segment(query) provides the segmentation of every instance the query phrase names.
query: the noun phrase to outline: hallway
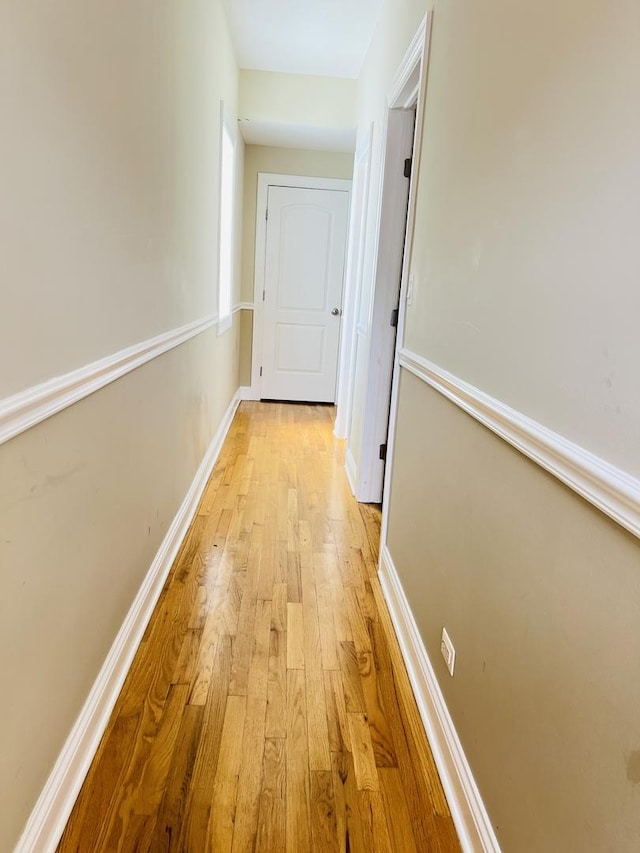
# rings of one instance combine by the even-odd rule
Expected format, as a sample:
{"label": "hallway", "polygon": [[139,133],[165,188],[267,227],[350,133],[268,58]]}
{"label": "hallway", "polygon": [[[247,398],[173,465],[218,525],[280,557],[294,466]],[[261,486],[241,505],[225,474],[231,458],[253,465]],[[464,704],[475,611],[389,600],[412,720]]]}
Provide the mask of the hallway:
{"label": "hallway", "polygon": [[456,851],[460,849],[376,576],[379,524],[378,508],[355,503],[344,478],[342,444],[332,437],[333,407],[242,403],[187,537],[166,584],[60,844],[59,851],[281,851]]}

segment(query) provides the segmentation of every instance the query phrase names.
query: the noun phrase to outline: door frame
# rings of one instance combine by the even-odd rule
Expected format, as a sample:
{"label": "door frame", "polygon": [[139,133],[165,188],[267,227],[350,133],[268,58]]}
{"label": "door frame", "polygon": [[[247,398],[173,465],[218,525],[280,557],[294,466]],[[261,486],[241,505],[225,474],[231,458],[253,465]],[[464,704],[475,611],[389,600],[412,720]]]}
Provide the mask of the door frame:
{"label": "door frame", "polygon": [[[365,256],[367,216],[369,197],[371,165],[371,157],[374,127],[372,122],[366,134],[357,143],[354,157],[351,204],[347,253],[340,360],[338,378],[337,408],[333,434],[340,439],[347,439],[350,429],[354,392],[358,298],[361,291]],[[361,208],[356,207],[359,181],[362,181]]]}
{"label": "door frame", "polygon": [[[432,13],[428,12],[423,19],[395,74],[387,95],[387,108],[383,130],[383,158],[378,196],[379,217],[374,252],[375,261],[363,424],[360,459],[357,468],[352,454],[347,450],[347,470],[354,494],[359,502],[381,502],[383,491],[387,496],[392,459],[393,438],[397,403],[397,352],[403,343],[408,290],[408,281],[414,232],[417,189],[423,133]],[[402,168],[408,149],[413,159],[408,191]],[[390,327],[390,316],[399,291],[397,330]],[[406,210],[406,226],[403,232],[393,226]],[[411,119],[408,111],[415,109],[415,126],[411,138],[407,136]],[[387,442],[387,458],[384,464],[380,461],[380,445]],[[383,504],[383,526],[386,526],[386,508]],[[397,276],[398,269],[400,273],[399,286]]]}
{"label": "door frame", "polygon": [[[351,180],[344,179],[324,178],[312,176],[299,176],[270,173],[258,173],[256,218],[253,331],[252,344],[251,399],[260,400],[262,395],[262,381],[260,373],[262,364],[264,332],[264,312],[263,308],[265,285],[265,277],[268,191],[270,186],[342,191],[348,193],[349,209],[351,201]],[[338,358],[340,364],[340,351],[342,335],[340,335]],[[342,316],[340,320],[342,328]]]}

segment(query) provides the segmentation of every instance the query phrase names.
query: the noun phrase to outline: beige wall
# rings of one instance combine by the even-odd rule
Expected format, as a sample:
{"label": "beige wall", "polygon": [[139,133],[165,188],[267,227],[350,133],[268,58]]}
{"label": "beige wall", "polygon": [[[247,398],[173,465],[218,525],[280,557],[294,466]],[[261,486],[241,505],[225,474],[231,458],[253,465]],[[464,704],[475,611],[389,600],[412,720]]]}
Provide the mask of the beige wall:
{"label": "beige wall", "polygon": [[[504,851],[560,853],[567,851],[637,851],[640,834],[638,763],[640,690],[640,550],[636,539],[419,380],[405,373],[402,379],[391,500],[390,549],[468,759]],[[455,677],[450,677],[439,651],[441,627],[445,625],[456,647]]]}
{"label": "beige wall", "polygon": [[626,1],[603,6],[595,0],[514,4],[496,1],[472,6],[460,0],[438,4],[435,12],[420,192],[412,269],[417,279],[416,298],[407,318],[407,346],[638,477],[640,473],[638,375],[640,295],[637,240],[640,229],[640,68],[640,5]]}
{"label": "beige wall", "polygon": [[[435,7],[412,271],[416,277],[415,301],[408,311],[406,344],[416,352],[630,472],[639,475],[637,367],[640,357],[636,321],[640,308],[638,278],[640,103],[640,11],[634,3],[511,3],[495,0],[477,6],[457,0],[437,1]],[[483,798],[505,851],[635,851],[640,833],[640,791],[636,766],[639,744],[637,662],[640,656],[640,546],[631,536],[414,377],[402,375],[390,505],[389,547]],[[393,75],[427,7],[427,3],[387,1],[359,82],[358,135],[374,123],[369,248],[375,234],[385,99]],[[455,678],[449,678],[438,650],[441,627],[449,628],[457,650]],[[364,285],[371,286],[374,259],[370,247]],[[354,411],[354,424],[362,423],[364,412]]]}
{"label": "beige wall", "polygon": [[354,125],[357,85],[355,80],[331,77],[290,74],[242,69],[240,73],[240,117],[259,121],[278,122],[290,124],[301,124],[322,127],[350,128]]}
{"label": "beige wall", "polygon": [[[0,254],[2,261],[0,328],[0,398],[216,311],[219,102],[236,116],[237,71],[220,3],[191,0],[178,4],[161,0],[152,10],[138,3],[88,4],[73,0],[55,8],[10,0],[0,12],[0,76],[11,83],[0,94],[3,122],[0,138]],[[0,708],[0,850],[12,849],[237,386],[240,319],[237,315],[232,328],[220,337],[214,329],[164,355],[0,447],[0,563],[3,591],[0,601],[0,664],[6,684]]]}
{"label": "beige wall", "polygon": [[[124,3],[89,5],[69,0],[63,15],[57,6],[34,10],[31,4],[12,0],[3,7],[0,31],[0,74],[14,85],[3,87],[3,131],[0,143],[0,183],[4,200],[0,232],[4,295],[0,321],[0,339],[7,353],[20,353],[20,358],[0,359],[0,392],[3,396],[215,310],[215,235],[217,231],[218,103],[224,96],[232,113],[236,114],[237,73],[219,4],[193,0],[181,5],[162,2],[150,19],[147,8]],[[235,69],[227,87],[220,86],[225,69]]]}
{"label": "beige wall", "polygon": [[241,313],[240,342],[239,365],[239,382],[240,386],[247,387],[251,385],[252,353],[253,311],[244,309]]}

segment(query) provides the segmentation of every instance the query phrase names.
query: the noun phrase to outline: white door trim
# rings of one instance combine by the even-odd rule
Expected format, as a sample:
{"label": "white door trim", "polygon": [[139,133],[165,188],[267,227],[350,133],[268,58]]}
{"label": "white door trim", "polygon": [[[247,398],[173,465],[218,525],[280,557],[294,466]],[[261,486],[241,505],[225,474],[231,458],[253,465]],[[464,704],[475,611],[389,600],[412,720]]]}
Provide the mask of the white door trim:
{"label": "white door trim", "polygon": [[407,207],[410,184],[403,175],[404,161],[412,155],[414,131],[414,112],[390,107],[387,119],[382,196],[380,212],[378,249],[369,322],[369,356],[365,377],[364,417],[362,422],[361,450],[359,463],[357,499],[363,502],[380,502],[383,492],[384,463],[380,457],[380,447],[387,439],[390,391],[393,373],[395,330],[391,325],[391,314],[398,304],[402,267],[403,249],[406,237]]}
{"label": "white door trim", "polygon": [[[395,392],[397,369],[389,323],[391,311],[397,292],[388,277],[399,268],[402,247],[384,238],[389,224],[404,214],[407,196],[406,184],[397,179],[397,171],[401,166],[403,147],[407,146],[408,120],[402,121],[403,112],[415,105],[416,115],[412,151],[413,162],[409,190],[403,260],[401,266],[399,311],[396,341],[396,351],[403,341],[408,272],[411,258],[415,217],[416,198],[423,130],[426,95],[426,81],[430,43],[431,17],[430,11],[422,21],[392,81],[387,98],[388,107],[384,132],[383,162],[381,172],[378,231],[374,250],[376,259],[364,419],[364,427],[358,471],[356,498],[362,502],[379,502],[383,492],[383,477],[386,487],[391,464],[390,452],[392,445],[396,401]],[[379,457],[379,447],[386,439],[387,423],[389,427],[387,462],[384,468]],[[390,413],[388,407],[390,386],[392,390]]]}
{"label": "white door trim", "polygon": [[[422,147],[430,41],[432,22],[432,12],[428,12],[424,19],[418,32],[422,32],[423,44],[420,90],[417,108],[413,171],[410,192],[407,231],[407,244],[404,261],[400,293],[400,305],[391,391],[387,456],[384,477],[384,498],[382,508],[381,535],[381,549],[387,546],[388,537],[389,499],[394,457],[394,447],[397,416],[400,369],[398,354],[404,345],[405,322],[408,297],[408,275],[414,236],[417,183],[415,179],[419,174],[419,157]],[[411,53],[411,47],[407,54]]]}
{"label": "white door trim", "polygon": [[261,399],[262,385],[260,370],[262,365],[264,312],[263,307],[263,294],[265,286],[266,216],[269,186],[293,187],[345,191],[351,194],[351,181],[344,179],[323,178],[310,176],[297,176],[272,173],[258,173],[256,216],[255,263],[254,284],[254,309],[252,347],[251,393],[253,399]]}
{"label": "white door trim", "polygon": [[[337,394],[337,409],[334,427],[334,433],[337,438],[344,439],[349,435],[353,402],[355,372],[357,308],[357,298],[362,284],[364,256],[366,243],[366,230],[371,164],[371,154],[373,135],[373,122],[367,132],[358,142],[354,157],[351,209],[348,239],[341,346]],[[362,199],[362,208],[358,210],[355,203],[358,195],[356,182],[361,164],[364,164]]]}

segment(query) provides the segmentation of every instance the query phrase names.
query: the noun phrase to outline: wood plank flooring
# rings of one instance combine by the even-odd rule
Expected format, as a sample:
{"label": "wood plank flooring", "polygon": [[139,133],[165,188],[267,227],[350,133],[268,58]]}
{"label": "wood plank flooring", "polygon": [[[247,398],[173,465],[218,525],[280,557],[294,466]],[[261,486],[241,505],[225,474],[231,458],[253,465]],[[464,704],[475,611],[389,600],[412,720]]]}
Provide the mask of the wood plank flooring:
{"label": "wood plank flooring", "polygon": [[380,516],[377,507],[357,505],[349,492],[343,469],[343,445],[332,437],[332,407],[253,403],[243,403],[158,603],[59,846],[58,851],[214,851],[282,853],[395,851],[447,853],[460,849],[376,574]]}

